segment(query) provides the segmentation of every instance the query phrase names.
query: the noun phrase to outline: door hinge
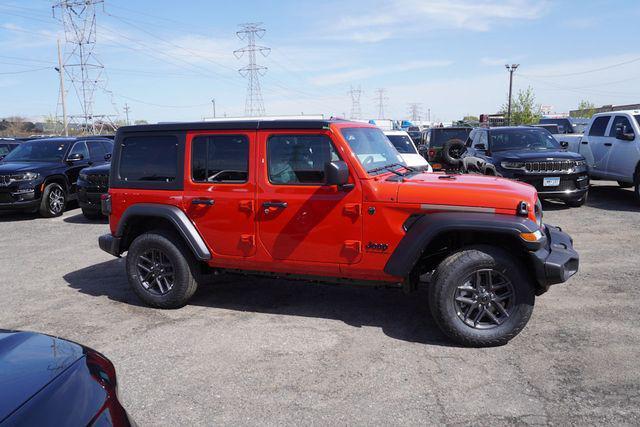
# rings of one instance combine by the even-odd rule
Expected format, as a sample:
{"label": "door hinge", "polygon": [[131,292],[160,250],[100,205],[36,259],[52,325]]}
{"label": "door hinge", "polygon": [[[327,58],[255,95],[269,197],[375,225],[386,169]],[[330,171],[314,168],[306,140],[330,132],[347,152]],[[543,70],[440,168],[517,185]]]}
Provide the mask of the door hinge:
{"label": "door hinge", "polygon": [[253,212],[254,210],[254,201],[252,200],[242,200],[239,202],[239,206],[240,210],[249,212]]}
{"label": "door hinge", "polygon": [[344,248],[357,254],[361,253],[361,250],[362,246],[361,241],[353,240],[347,240],[345,241],[344,242]]}
{"label": "door hinge", "polygon": [[361,215],[361,205],[357,203],[346,203],[343,211],[345,215],[350,216],[357,217]]}

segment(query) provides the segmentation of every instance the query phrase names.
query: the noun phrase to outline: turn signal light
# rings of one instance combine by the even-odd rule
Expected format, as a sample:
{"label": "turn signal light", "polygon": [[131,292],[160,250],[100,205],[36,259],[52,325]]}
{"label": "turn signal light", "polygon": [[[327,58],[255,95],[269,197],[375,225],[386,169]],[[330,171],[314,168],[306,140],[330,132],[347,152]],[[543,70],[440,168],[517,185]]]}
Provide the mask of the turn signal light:
{"label": "turn signal light", "polygon": [[520,233],[520,237],[524,240],[530,242],[536,242],[540,240],[543,236],[541,231],[539,230],[534,231],[536,232],[530,233]]}

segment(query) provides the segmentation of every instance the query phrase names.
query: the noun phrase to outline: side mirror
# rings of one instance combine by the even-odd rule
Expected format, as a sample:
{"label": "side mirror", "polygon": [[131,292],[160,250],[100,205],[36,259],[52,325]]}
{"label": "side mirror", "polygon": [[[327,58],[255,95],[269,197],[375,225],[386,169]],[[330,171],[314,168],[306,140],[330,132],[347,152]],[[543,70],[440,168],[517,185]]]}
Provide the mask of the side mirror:
{"label": "side mirror", "polygon": [[113,154],[109,153],[105,155],[104,158],[105,161],[109,161],[112,157],[112,155]]}
{"label": "side mirror", "polygon": [[349,179],[349,170],[346,162],[342,161],[335,161],[331,162],[327,162],[324,169],[325,177],[325,185],[332,185],[343,186],[347,184]]}
{"label": "side mirror", "polygon": [[632,141],[635,139],[635,135],[633,132],[629,132],[627,126],[620,126],[616,128],[616,138],[621,140]]}
{"label": "side mirror", "polygon": [[566,141],[559,141],[560,145],[563,149],[567,149],[569,145],[570,144]]}
{"label": "side mirror", "polygon": [[79,153],[76,153],[72,154],[67,157],[67,161],[71,162],[75,162],[83,160],[84,158],[83,154]]}

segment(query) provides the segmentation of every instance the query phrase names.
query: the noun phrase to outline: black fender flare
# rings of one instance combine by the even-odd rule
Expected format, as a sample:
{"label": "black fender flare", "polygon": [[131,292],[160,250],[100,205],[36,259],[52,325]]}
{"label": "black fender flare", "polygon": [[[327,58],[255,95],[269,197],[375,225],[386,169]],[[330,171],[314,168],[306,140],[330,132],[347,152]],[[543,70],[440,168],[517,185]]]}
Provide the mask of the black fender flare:
{"label": "black fender flare", "polygon": [[420,217],[411,224],[406,234],[398,244],[385,265],[384,270],[387,274],[400,277],[407,277],[413,269],[425,249],[435,238],[444,233],[453,231],[484,232],[507,235],[515,237],[522,242],[523,250],[535,251],[544,243],[545,237],[541,241],[532,243],[526,242],[520,238],[520,233],[530,233],[539,229],[536,223],[527,218],[500,214],[468,212],[442,212],[440,213],[426,214]]}
{"label": "black fender flare", "polygon": [[211,259],[211,254],[202,237],[184,212],[176,206],[171,205],[147,203],[135,204],[126,209],[119,221],[115,235],[116,238],[122,238],[130,221],[135,218],[146,217],[162,218],[168,221],[173,225],[175,229],[183,238],[197,259],[201,261],[206,261]]}
{"label": "black fender flare", "polygon": [[64,190],[68,193],[70,188],[70,184],[68,179],[66,175],[62,174],[52,174],[54,175],[49,175],[45,177],[43,183],[45,186],[52,182],[55,182],[62,181],[62,182],[64,186]]}

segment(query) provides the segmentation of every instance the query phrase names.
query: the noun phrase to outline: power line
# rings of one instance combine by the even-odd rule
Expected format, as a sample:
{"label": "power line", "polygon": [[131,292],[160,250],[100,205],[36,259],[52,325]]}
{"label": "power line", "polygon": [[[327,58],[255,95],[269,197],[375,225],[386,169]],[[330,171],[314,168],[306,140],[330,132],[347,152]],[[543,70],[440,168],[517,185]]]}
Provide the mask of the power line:
{"label": "power line", "polygon": [[350,118],[358,120],[362,118],[360,99],[363,92],[360,86],[356,89],[352,86],[348,94],[350,95],[352,103],[350,114]]}
{"label": "power line", "polygon": [[640,61],[640,57],[636,58],[630,60],[615,64],[594,69],[577,72],[567,73],[562,74],[540,75],[530,75],[530,77],[547,78],[564,77],[580,75],[592,73],[606,70],[617,67],[626,65]]}
{"label": "power line", "polygon": [[31,69],[18,71],[6,72],[0,72],[0,75],[11,75],[27,73],[39,71],[44,70],[50,70],[54,67],[39,67],[41,68],[37,68]]}
{"label": "power line", "polygon": [[235,32],[240,40],[247,40],[247,44],[245,47],[235,50],[234,54],[238,59],[247,54],[249,61],[248,65],[238,70],[241,75],[246,78],[248,82],[247,89],[247,97],[245,103],[245,115],[250,116],[261,116],[265,114],[265,110],[261,90],[259,77],[264,75],[267,71],[267,67],[258,65],[256,60],[257,52],[264,56],[268,55],[271,48],[255,45],[256,38],[263,38],[266,32],[261,23],[247,23],[240,24],[241,30]]}
{"label": "power line", "polygon": [[376,100],[378,107],[378,119],[384,119],[385,115],[384,110],[385,106],[385,102],[389,99],[385,95],[387,90],[383,88],[379,88],[375,91],[376,95],[375,100]]}

